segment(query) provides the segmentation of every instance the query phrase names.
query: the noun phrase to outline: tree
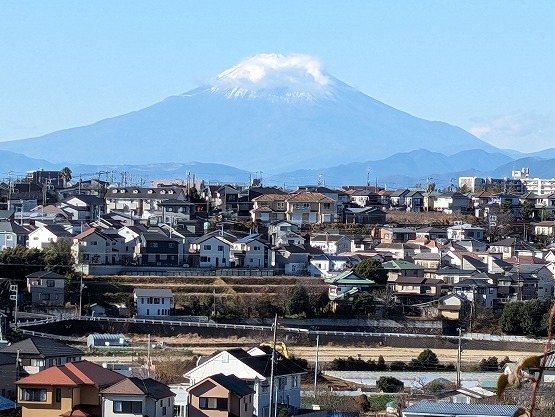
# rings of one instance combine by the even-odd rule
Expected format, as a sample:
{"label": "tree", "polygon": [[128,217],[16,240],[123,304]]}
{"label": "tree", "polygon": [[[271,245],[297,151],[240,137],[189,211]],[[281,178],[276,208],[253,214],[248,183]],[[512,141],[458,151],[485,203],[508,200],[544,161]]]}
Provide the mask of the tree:
{"label": "tree", "polygon": [[373,280],[376,284],[381,285],[385,285],[387,282],[387,273],[380,262],[372,258],[368,258],[363,260],[354,267],[353,270],[355,273],[361,277]]}
{"label": "tree", "polygon": [[490,357],[487,359],[482,359],[479,364],[480,370],[481,371],[498,371],[499,369],[499,363],[497,357],[493,356],[495,357]]}
{"label": "tree", "polygon": [[391,377],[381,376],[376,382],[376,387],[382,392],[390,393],[402,391],[404,387],[404,383],[397,378]]}
{"label": "tree", "polygon": [[298,285],[293,288],[291,295],[288,300],[286,306],[286,310],[287,314],[292,315],[310,314],[310,301],[305,287]]}
{"label": "tree", "polygon": [[412,366],[427,369],[433,369],[437,368],[439,364],[439,360],[436,354],[430,349],[426,349],[421,352],[417,358],[412,360],[411,363]]}
{"label": "tree", "polygon": [[72,171],[69,167],[65,166],[60,172],[60,177],[63,179],[64,183],[64,187],[72,178]]}
{"label": "tree", "polygon": [[44,269],[48,271],[52,271],[69,277],[73,275],[74,269],[74,259],[71,252],[71,242],[67,239],[59,239],[50,246],[43,250],[44,256],[43,260],[45,265]]}

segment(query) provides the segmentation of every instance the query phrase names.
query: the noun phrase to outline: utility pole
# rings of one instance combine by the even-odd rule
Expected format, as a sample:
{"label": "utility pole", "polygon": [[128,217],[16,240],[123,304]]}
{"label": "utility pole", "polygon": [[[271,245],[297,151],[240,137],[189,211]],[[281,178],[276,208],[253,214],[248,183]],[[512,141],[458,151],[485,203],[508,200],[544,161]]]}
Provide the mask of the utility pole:
{"label": "utility pole", "polygon": [[319,352],[319,334],[317,334],[316,339],[316,354],[315,358],[314,375],[314,400],[316,403],[317,391],[317,382],[318,372]]}
{"label": "utility pole", "polygon": [[461,367],[462,351],[461,347],[462,337],[462,329],[460,326],[458,329],[457,327],[458,333],[458,340],[457,361],[457,378],[456,382],[457,388],[461,388]]}
{"label": "utility pole", "polygon": [[274,379],[275,357],[275,349],[277,337],[277,313],[275,316],[273,327],[273,339],[271,357],[271,363],[270,382],[270,386],[269,411],[268,416],[271,417],[273,416],[272,412],[273,406],[277,411],[277,407],[274,407]]}

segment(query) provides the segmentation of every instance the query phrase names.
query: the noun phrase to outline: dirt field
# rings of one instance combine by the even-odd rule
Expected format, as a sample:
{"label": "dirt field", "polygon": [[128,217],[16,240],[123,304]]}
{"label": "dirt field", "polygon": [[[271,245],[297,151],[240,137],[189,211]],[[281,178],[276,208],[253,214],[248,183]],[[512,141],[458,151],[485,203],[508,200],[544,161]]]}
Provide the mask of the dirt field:
{"label": "dirt field", "polygon": [[[364,360],[377,359],[381,354],[387,362],[400,361],[408,362],[419,355],[423,348],[403,348],[382,346],[378,347],[342,346],[332,345],[321,345],[319,349],[319,362],[329,362],[336,358],[359,357]],[[245,338],[207,339],[194,337],[183,338],[169,338],[159,337],[151,339],[151,343],[165,342],[171,347],[163,353],[169,355],[173,354],[171,346],[176,346],[177,342],[183,347],[175,348],[174,352],[179,355],[186,348],[195,355],[210,356],[218,351],[240,347],[245,348],[251,347],[261,342]],[[506,356],[515,361],[521,358],[536,354],[541,353],[543,348],[539,343],[536,351],[526,352],[522,351],[480,350],[462,350],[462,363],[478,363],[482,359],[494,356],[501,360]],[[316,350],[315,346],[288,346],[289,353],[299,358],[305,358],[310,364],[315,361]],[[457,349],[446,349],[434,348],[433,352],[437,354],[440,361],[446,363],[452,363],[456,361]],[[147,345],[147,336],[135,336],[132,340],[132,345],[138,347]],[[131,361],[131,355],[127,358],[122,356],[116,359],[123,362]],[[94,361],[114,361],[116,357],[102,359],[98,358]],[[154,355],[161,351],[152,350]]]}

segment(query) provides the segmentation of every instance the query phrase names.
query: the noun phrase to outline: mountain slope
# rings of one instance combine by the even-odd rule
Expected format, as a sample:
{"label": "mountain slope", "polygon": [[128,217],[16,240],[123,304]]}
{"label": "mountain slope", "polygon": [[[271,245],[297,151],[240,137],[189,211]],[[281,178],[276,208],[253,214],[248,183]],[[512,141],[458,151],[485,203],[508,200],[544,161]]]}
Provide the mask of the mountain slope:
{"label": "mountain slope", "polygon": [[225,72],[209,83],[182,95],[170,97],[147,108],[120,116],[100,121],[92,125],[59,131],[40,137],[0,143],[0,148],[55,161],[70,160],[76,163],[99,164],[143,164],[157,162],[181,162],[189,160],[222,163],[254,171],[259,170],[275,172],[305,167],[310,168],[386,157],[395,153],[423,148],[449,155],[462,150],[479,149],[494,152],[495,148],[463,130],[445,123],[420,119],[386,105],[364,94],[323,72],[315,60],[305,56],[259,55]]}

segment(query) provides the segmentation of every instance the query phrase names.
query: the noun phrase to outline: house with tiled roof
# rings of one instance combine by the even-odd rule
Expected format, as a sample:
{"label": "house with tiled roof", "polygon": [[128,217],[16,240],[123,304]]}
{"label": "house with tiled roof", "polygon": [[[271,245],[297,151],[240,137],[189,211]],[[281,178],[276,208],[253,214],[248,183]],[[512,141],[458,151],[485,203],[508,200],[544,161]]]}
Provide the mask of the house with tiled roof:
{"label": "house with tiled roof", "polygon": [[105,200],[97,196],[84,194],[82,195],[73,195],[64,200],[60,203],[60,207],[69,215],[72,220],[80,220],[87,221],[97,219],[105,213]]}
{"label": "house with tiled roof", "polygon": [[103,417],[102,413],[100,391],[124,379],[124,376],[94,363],[86,361],[77,361],[58,366],[51,367],[35,374],[22,378],[16,382],[18,393],[18,401],[22,408],[22,417]]}
{"label": "house with tiled roof", "polygon": [[273,252],[271,247],[259,234],[255,233],[240,238],[233,242],[230,255],[230,266],[253,268],[267,268],[271,266],[273,259]]}
{"label": "house with tiled roof", "polygon": [[278,273],[282,273],[288,275],[303,275],[308,273],[310,264],[311,254],[306,245],[283,245],[274,248],[275,258],[275,269]]}
{"label": "house with tiled roof", "polygon": [[5,347],[0,352],[11,356],[14,360],[19,355],[21,367],[22,371],[28,374],[35,374],[50,367],[81,360],[83,352],[80,350],[52,339],[34,337],[30,337]]}
{"label": "house with tiled roof", "polygon": [[254,399],[255,391],[248,383],[234,375],[226,375],[219,373],[205,378],[192,386],[188,390],[189,394],[187,412],[188,417],[226,417],[230,416],[241,417],[251,417],[255,414],[254,403]]}
{"label": "house with tiled roof", "polygon": [[353,224],[384,224],[386,220],[386,213],[382,210],[381,206],[371,206],[369,207],[345,207],[339,214],[340,220],[342,223]]}
{"label": "house with tiled roof", "polygon": [[382,243],[404,243],[410,240],[416,240],[416,230],[414,229],[398,227],[385,226],[380,228],[379,234],[379,238]]}
{"label": "house with tiled roof", "polygon": [[118,235],[112,236],[106,233],[101,228],[91,227],[73,237],[71,249],[72,254],[77,264],[99,264],[103,265],[120,263],[120,247],[118,247],[118,240],[123,246],[123,239]]}
{"label": "house with tiled roof", "polygon": [[393,282],[399,277],[403,276],[406,277],[424,277],[424,272],[425,268],[421,266],[414,263],[410,262],[400,259],[396,259],[383,263],[382,266],[387,272],[388,276],[388,283]]}
{"label": "house with tiled roof", "polygon": [[163,233],[153,232],[148,231],[141,233],[136,242],[134,250],[134,259],[137,265],[152,266],[179,266],[182,258],[182,253],[180,243],[177,239],[171,238]]}
{"label": "house with tiled roof", "polygon": [[484,238],[484,234],[485,228],[465,223],[463,224],[456,224],[447,228],[448,236],[449,239],[456,240],[470,239],[483,240]]}
{"label": "house with tiled roof", "polygon": [[331,302],[342,300],[344,300],[346,292],[352,294],[362,292],[368,292],[377,284],[372,280],[360,276],[350,269],[339,274],[324,280],[329,285],[328,290],[328,296]]}
{"label": "house with tiled roof", "polygon": [[153,417],[168,417],[173,415],[175,394],[170,390],[168,386],[151,378],[142,379],[135,377],[128,377],[100,391],[102,406],[102,417],[120,417],[123,415],[137,415]]}
{"label": "house with tiled roof", "polygon": [[[248,384],[254,391],[252,402],[254,409],[252,415],[258,417],[269,416],[270,384],[272,354],[271,349],[254,348],[247,351],[240,349],[232,349],[221,352],[187,372],[184,376],[190,380],[193,386],[206,378],[219,374],[235,376]],[[292,416],[300,407],[300,395],[301,377],[306,371],[291,360],[283,356],[279,352],[275,352],[276,358],[274,368],[274,402],[288,408]]]}
{"label": "house with tiled roof", "polygon": [[212,232],[208,233],[191,242],[190,251],[199,257],[199,266],[202,267],[225,268],[230,266],[230,260],[233,243],[239,239],[239,235],[222,230]]}
{"label": "house with tiled roof", "polygon": [[14,221],[0,221],[0,251],[6,248],[12,248],[17,245],[26,246],[27,238],[30,231],[26,228],[18,224]]}
{"label": "house with tiled roof", "polygon": [[253,208],[251,211],[252,220],[267,223],[280,220],[286,220],[292,223],[300,225],[330,223],[336,220],[336,201],[326,195],[315,192],[305,191],[287,195],[279,194],[268,194],[257,197],[253,199]]}

